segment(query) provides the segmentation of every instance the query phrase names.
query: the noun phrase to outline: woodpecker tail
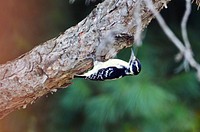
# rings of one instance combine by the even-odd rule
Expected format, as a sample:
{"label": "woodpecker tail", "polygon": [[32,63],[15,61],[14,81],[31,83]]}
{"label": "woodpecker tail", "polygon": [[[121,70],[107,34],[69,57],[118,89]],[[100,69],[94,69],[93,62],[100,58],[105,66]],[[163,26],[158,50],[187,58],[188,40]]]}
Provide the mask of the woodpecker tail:
{"label": "woodpecker tail", "polygon": [[86,78],[86,76],[82,75],[74,75],[74,78]]}

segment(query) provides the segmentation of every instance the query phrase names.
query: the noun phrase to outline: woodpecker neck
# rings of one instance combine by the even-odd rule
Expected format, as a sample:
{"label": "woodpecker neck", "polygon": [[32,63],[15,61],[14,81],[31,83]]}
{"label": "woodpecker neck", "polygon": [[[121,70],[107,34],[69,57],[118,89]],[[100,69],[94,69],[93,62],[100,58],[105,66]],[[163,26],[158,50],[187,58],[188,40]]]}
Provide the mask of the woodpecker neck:
{"label": "woodpecker neck", "polygon": [[133,72],[131,72],[130,67],[126,69],[125,72],[126,75],[133,75]]}

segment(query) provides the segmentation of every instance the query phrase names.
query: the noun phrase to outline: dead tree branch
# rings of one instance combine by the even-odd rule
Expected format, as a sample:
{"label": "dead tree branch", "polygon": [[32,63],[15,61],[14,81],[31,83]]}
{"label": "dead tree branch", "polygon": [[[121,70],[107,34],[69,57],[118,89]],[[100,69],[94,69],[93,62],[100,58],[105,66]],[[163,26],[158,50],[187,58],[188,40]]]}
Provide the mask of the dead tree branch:
{"label": "dead tree branch", "polygon": [[168,26],[163,18],[154,6],[154,5],[155,4],[148,0],[144,0],[148,7],[153,13],[154,14],[156,19],[163,30],[164,32],[167,36],[174,44],[178,49],[179,49],[180,53],[178,58],[182,59],[182,57],[185,61],[184,66],[187,70],[188,64],[195,69],[196,69],[197,73],[197,76],[200,81],[200,64],[194,59],[193,54],[189,40],[187,35],[186,24],[187,26],[187,21],[191,11],[191,0],[186,0],[186,9],[184,14],[183,17],[181,24],[181,29],[183,40],[183,42],[178,38]]}
{"label": "dead tree branch", "polygon": [[[138,0],[106,0],[100,4],[83,20],[75,26],[70,28],[57,38],[54,38],[36,47],[29,52],[12,61],[5,63],[7,64],[0,65],[0,118],[2,118],[12,111],[23,107],[40,97],[52,91],[57,91],[54,89],[61,87],[67,87],[72,79],[74,74],[80,73],[92,67],[92,60],[95,59],[103,61],[115,56],[118,51],[124,48],[129,47],[133,44],[137,23],[134,18],[135,4]],[[150,10],[146,6],[144,2],[141,2],[140,8],[141,24],[143,30],[150,22],[154,16]],[[169,0],[155,0],[154,3],[156,10],[160,11]]]}

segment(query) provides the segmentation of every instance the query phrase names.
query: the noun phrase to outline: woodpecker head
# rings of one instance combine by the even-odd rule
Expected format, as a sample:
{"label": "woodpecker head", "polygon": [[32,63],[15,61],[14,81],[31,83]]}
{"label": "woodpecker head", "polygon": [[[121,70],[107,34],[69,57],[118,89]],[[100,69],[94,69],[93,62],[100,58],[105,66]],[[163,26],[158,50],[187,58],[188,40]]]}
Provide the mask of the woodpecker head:
{"label": "woodpecker head", "polygon": [[137,58],[131,62],[130,65],[130,72],[135,75],[138,75],[139,74],[141,70],[141,66],[140,62]]}
{"label": "woodpecker head", "polygon": [[137,75],[140,73],[141,69],[141,64],[139,60],[135,57],[133,50],[132,51],[131,56],[129,62],[129,69],[130,67],[129,71],[130,69],[130,74]]}

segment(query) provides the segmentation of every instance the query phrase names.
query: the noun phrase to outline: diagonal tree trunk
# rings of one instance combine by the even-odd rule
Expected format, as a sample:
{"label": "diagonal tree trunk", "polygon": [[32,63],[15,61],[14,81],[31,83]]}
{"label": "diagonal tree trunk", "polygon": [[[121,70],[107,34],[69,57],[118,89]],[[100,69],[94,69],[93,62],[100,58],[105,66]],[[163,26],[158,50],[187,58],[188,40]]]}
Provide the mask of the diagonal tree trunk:
{"label": "diagonal tree trunk", "polygon": [[[132,46],[136,29],[136,23],[134,15],[136,4],[140,0],[106,0],[100,4],[83,20],[75,26],[70,28],[58,37],[50,40],[36,47],[29,52],[24,54],[16,59],[0,66],[0,119],[16,109],[25,108],[27,104],[31,103],[39,97],[53,91],[54,93],[57,88],[69,86],[74,74],[79,74],[92,67],[93,58],[102,61],[106,60],[115,56],[118,51],[124,48]],[[154,17],[145,4],[141,2],[141,25],[143,29],[149,24],[153,17]],[[169,0],[154,0],[154,5],[159,12]]]}

